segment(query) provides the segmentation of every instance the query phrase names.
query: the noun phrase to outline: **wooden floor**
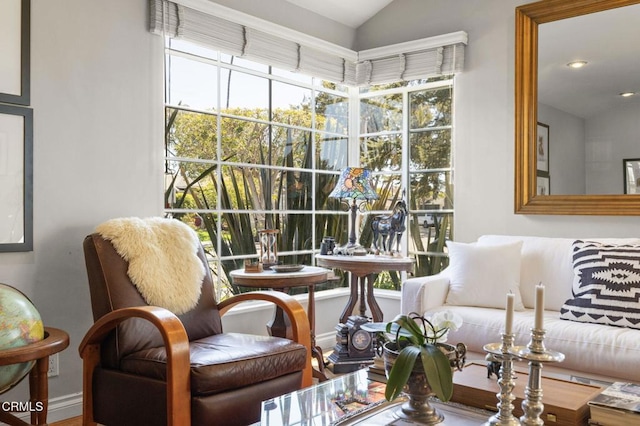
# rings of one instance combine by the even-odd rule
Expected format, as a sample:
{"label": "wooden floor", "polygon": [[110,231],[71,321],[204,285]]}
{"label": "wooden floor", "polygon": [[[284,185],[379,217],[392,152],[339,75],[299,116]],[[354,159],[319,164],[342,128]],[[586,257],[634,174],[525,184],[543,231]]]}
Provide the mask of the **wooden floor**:
{"label": "wooden floor", "polygon": [[51,422],[49,426],[81,426],[82,424],[82,420],[81,416],[80,416],[68,419],[57,422],[52,423]]}

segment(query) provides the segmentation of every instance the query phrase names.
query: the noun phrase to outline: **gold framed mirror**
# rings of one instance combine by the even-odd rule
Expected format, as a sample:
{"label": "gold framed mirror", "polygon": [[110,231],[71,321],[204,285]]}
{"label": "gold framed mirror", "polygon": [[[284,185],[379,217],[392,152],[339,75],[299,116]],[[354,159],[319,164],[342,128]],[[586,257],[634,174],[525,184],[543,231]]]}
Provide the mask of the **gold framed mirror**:
{"label": "gold framed mirror", "polygon": [[552,190],[550,195],[538,195],[537,180],[537,160],[538,114],[538,45],[539,25],[601,12],[622,7],[640,4],[640,0],[545,0],[516,7],[515,62],[515,214],[573,215],[640,215],[640,198],[637,194],[577,195],[555,195]]}

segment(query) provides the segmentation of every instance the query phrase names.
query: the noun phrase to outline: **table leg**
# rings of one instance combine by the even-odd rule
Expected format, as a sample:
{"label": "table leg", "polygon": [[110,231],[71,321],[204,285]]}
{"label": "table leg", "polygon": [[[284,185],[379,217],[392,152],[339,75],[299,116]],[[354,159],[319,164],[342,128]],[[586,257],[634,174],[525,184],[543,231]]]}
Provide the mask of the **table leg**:
{"label": "table leg", "polygon": [[367,303],[366,305],[365,294],[365,283],[366,277],[359,277],[359,285],[360,289],[359,302],[359,312],[361,317],[366,317]]}
{"label": "table leg", "polygon": [[329,380],[324,371],[325,363],[321,348],[316,344],[315,325],[315,297],[314,286],[310,285],[308,288],[308,308],[307,310],[310,327],[311,337],[311,345],[312,357],[316,359],[319,368],[313,370],[313,377],[317,378],[321,381]]}
{"label": "table leg", "polygon": [[48,378],[47,374],[49,365],[49,356],[44,356],[46,357],[39,358],[29,374],[30,401],[36,409],[36,403],[42,403],[42,411],[31,411],[31,424],[36,425],[42,425],[46,424],[47,413],[48,409]]}
{"label": "table leg", "polygon": [[347,305],[341,314],[340,321],[342,324],[346,324],[348,317],[352,315],[356,304],[358,299],[358,277],[354,274],[350,272],[350,292],[349,299]]}
{"label": "table leg", "polygon": [[[270,335],[276,337],[280,337],[289,339],[293,341],[293,333],[290,320],[288,317],[280,307],[276,305],[274,316],[270,323],[267,324],[267,329]],[[278,289],[278,290],[288,294],[289,288]]]}
{"label": "table leg", "polygon": [[[367,299],[372,316],[374,322],[382,322],[383,318],[383,313],[376,300],[374,294],[373,286],[375,281],[375,277],[373,273],[366,276],[367,284]],[[364,292],[364,288],[362,291]],[[362,278],[365,279],[365,277]]]}
{"label": "table leg", "polygon": [[[318,364],[318,370],[313,369],[313,377],[317,378],[321,381],[329,380],[324,371],[324,359],[321,348],[316,345],[315,326],[315,307],[314,286],[308,286],[308,295],[309,295],[307,312],[310,326],[311,338],[311,345],[312,357],[316,359]],[[293,333],[290,320],[280,307],[276,307],[273,319],[267,326],[270,336],[283,337],[293,340]],[[288,293],[288,289],[282,289],[283,292]]]}

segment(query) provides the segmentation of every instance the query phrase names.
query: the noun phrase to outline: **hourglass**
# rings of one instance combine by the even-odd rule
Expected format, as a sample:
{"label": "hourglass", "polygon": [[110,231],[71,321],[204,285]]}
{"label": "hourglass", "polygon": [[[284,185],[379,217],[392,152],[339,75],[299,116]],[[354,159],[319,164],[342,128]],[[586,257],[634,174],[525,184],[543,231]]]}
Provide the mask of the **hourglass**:
{"label": "hourglass", "polygon": [[263,265],[263,269],[268,270],[273,265],[277,265],[277,236],[279,233],[279,229],[266,229],[259,231],[260,249],[260,261]]}

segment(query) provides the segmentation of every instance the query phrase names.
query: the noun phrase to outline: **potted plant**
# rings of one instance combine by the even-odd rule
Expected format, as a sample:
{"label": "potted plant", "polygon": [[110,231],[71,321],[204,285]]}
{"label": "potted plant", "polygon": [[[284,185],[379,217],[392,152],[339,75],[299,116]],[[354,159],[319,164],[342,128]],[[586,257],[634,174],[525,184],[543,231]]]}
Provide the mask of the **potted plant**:
{"label": "potted plant", "polygon": [[383,352],[387,377],[385,396],[387,400],[394,401],[404,389],[410,401],[402,406],[402,411],[407,418],[439,416],[428,403],[428,398],[434,394],[442,401],[449,401],[453,393],[453,371],[464,367],[466,346],[460,343],[455,346],[445,343],[450,330],[457,330],[462,324],[462,318],[456,313],[449,311],[435,312],[430,318],[414,313],[398,316],[390,323],[369,323],[361,327],[371,332],[378,332],[384,336]]}

